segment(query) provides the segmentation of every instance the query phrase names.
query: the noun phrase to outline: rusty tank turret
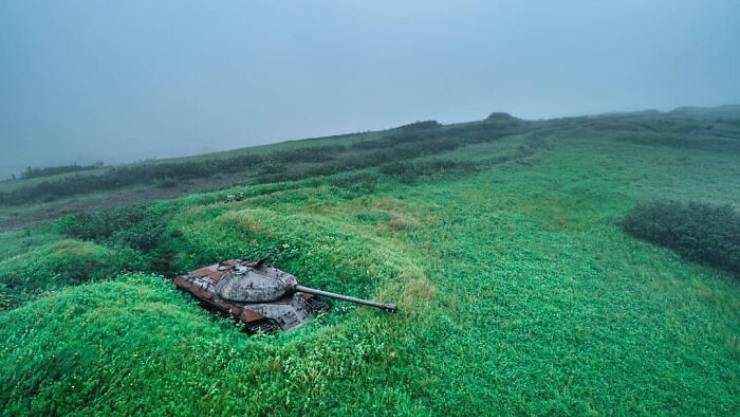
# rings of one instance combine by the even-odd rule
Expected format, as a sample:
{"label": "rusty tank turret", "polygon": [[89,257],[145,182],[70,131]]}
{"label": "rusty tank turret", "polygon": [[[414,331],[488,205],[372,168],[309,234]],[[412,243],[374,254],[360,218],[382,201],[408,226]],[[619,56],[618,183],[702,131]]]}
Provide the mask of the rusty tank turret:
{"label": "rusty tank turret", "polygon": [[259,331],[290,330],[301,326],[318,312],[328,309],[328,305],[318,300],[318,295],[382,309],[388,312],[396,312],[396,306],[392,304],[385,304],[310,288],[299,285],[296,277],[286,272],[264,265],[265,258],[258,261],[248,262],[235,259],[204,267],[175,278],[176,286],[192,294],[204,305],[229,314],[246,324],[246,329],[251,332]]}

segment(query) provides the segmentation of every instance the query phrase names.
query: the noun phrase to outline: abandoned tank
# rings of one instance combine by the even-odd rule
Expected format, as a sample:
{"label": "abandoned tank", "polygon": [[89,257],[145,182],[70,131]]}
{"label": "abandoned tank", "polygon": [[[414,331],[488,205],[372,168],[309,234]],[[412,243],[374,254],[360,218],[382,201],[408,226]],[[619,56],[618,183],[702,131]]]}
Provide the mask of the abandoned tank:
{"label": "abandoned tank", "polygon": [[235,259],[225,261],[195,270],[175,278],[176,286],[192,294],[205,306],[228,314],[246,324],[247,331],[252,332],[259,331],[292,330],[304,324],[319,312],[328,309],[328,305],[319,300],[320,296],[341,300],[378,308],[391,313],[396,311],[396,306],[310,288],[299,285],[295,276],[275,268],[266,266],[264,258],[258,261],[243,261]]}

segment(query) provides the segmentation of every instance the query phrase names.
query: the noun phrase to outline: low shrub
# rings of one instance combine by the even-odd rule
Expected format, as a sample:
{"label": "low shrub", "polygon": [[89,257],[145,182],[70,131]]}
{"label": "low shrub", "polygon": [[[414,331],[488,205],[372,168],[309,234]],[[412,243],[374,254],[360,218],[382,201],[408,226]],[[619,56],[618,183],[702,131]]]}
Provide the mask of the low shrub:
{"label": "low shrub", "polygon": [[272,161],[268,161],[261,165],[258,171],[258,175],[264,176],[265,175],[270,175],[280,173],[287,170],[287,167],[283,164],[279,162]]}
{"label": "low shrub", "polygon": [[522,121],[506,112],[492,112],[485,120],[488,122],[512,123],[516,123]]}
{"label": "low shrub", "polygon": [[425,130],[436,129],[444,126],[435,120],[428,120],[424,121],[419,121],[412,123],[400,126],[393,130],[403,130],[407,131],[414,130]]}
{"label": "low shrub", "polygon": [[46,167],[42,168],[28,166],[20,175],[20,179],[36,178],[45,176],[49,176],[72,172],[76,172],[101,168],[103,165],[102,161],[91,165],[82,165],[74,164],[70,165]]}
{"label": "low shrub", "polygon": [[96,241],[101,243],[122,244],[142,250],[148,250],[153,248],[165,228],[165,221],[161,215],[150,211],[146,206],[140,205],[130,206],[131,207],[114,208],[92,212],[81,213],[66,217],[60,221],[60,226],[63,233],[73,238]]}
{"label": "low shrub", "polygon": [[740,277],[740,215],[728,206],[717,206],[701,203],[683,203],[675,201],[659,201],[653,203],[637,205],[626,217],[622,224],[624,230],[636,237],[671,249],[686,259],[702,263],[729,271]]}
{"label": "low shrub", "polygon": [[0,262],[0,311],[12,309],[40,296],[65,287],[103,279],[126,270],[141,269],[146,268],[145,261],[140,254],[129,248],[120,247],[113,249],[92,243],[71,239],[66,239],[57,242],[44,245],[29,252]]}
{"label": "low shrub", "polygon": [[334,159],[334,155],[345,151],[345,146],[341,145],[325,145],[321,146],[314,146],[274,152],[267,158],[272,161],[287,163],[312,162],[324,162]]}
{"label": "low shrub", "polygon": [[67,216],[58,223],[61,233],[73,238],[92,241],[111,247],[132,249],[138,253],[143,261],[143,266],[138,266],[137,270],[169,275],[176,271],[173,252],[167,245],[166,240],[172,236],[166,232],[167,223],[170,217],[165,213],[158,213],[143,205],[115,208]]}
{"label": "low shrub", "polygon": [[335,179],[329,182],[331,186],[345,191],[349,196],[358,195],[367,195],[375,193],[377,182],[377,176],[366,172],[362,172],[357,174]]}

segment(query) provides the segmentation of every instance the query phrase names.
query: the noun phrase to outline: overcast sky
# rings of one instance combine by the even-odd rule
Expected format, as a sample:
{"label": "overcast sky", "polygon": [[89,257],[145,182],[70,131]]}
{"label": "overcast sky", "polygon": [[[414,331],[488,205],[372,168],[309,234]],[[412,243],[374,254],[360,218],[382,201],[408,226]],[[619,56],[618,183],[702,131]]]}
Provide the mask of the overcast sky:
{"label": "overcast sky", "polygon": [[199,153],[298,138],[383,128],[433,118],[444,123],[479,119],[494,111],[505,111],[528,119],[622,110],[740,103],[740,0],[493,1],[352,1],[143,1],[1,0],[0,5],[0,178],[27,166],[105,161],[109,163]]}

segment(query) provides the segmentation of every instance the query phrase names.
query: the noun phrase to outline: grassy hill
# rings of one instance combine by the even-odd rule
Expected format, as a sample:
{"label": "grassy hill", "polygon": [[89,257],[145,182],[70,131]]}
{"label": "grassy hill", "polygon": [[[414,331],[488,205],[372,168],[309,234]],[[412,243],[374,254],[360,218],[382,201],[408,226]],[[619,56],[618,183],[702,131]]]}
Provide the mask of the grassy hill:
{"label": "grassy hill", "polygon": [[[0,415],[38,415],[322,415],[557,415],[734,416],[740,414],[740,277],[732,270],[636,237],[624,230],[624,221],[636,207],[660,200],[720,207],[728,228],[713,226],[717,233],[737,227],[732,213],[740,212],[740,109],[727,107],[715,109],[683,108],[670,113],[646,112],[528,122],[498,113],[483,121],[444,126],[428,122],[382,131],[295,142],[182,159],[159,161],[2,183],[0,216],[6,230],[0,239]],[[168,277],[223,258],[256,258],[270,251],[273,265],[297,275],[303,284],[398,303],[400,310],[395,316],[336,302],[331,311],[296,332],[247,337],[234,322],[201,309],[190,297],[175,290]],[[723,236],[724,257],[735,260],[734,236]],[[701,231],[705,218],[691,220]]]}

